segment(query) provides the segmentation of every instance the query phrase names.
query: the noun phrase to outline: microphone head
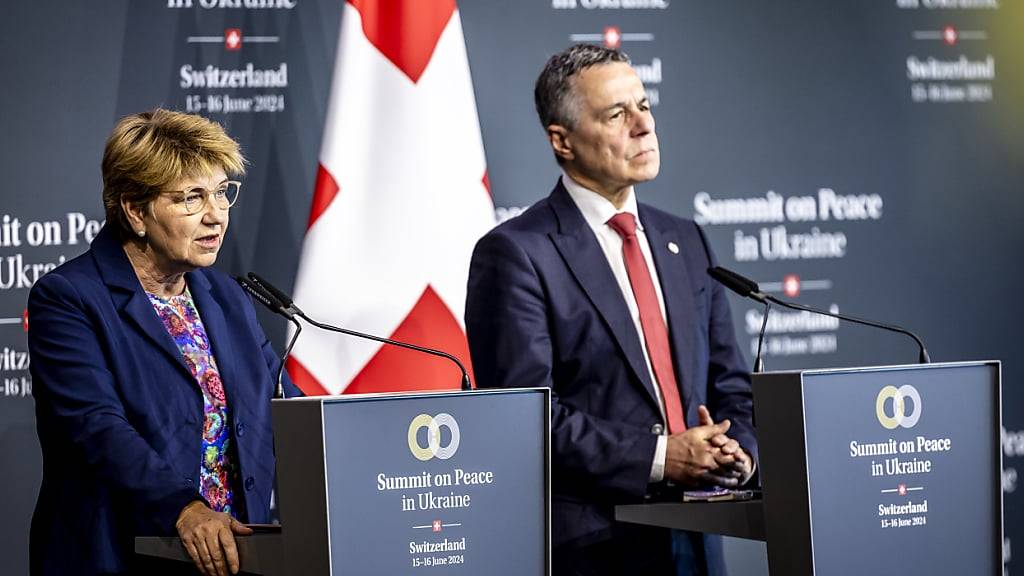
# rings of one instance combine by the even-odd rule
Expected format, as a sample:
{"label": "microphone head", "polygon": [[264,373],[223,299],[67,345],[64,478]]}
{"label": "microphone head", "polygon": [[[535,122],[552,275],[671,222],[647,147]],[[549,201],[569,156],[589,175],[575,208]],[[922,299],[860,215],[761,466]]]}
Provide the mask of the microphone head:
{"label": "microphone head", "polygon": [[248,272],[248,278],[252,283],[257,285],[273,296],[282,304],[282,308],[289,308],[293,306],[293,302],[292,298],[278,289],[254,272]]}
{"label": "microphone head", "polygon": [[244,290],[257,300],[259,301],[272,311],[279,314],[290,316],[287,309],[277,297],[258,284],[238,275],[235,279]]}
{"label": "microphone head", "polygon": [[759,293],[760,289],[757,283],[725,268],[717,266],[708,269],[708,274],[714,279],[726,287],[743,297],[750,297],[755,293]]}

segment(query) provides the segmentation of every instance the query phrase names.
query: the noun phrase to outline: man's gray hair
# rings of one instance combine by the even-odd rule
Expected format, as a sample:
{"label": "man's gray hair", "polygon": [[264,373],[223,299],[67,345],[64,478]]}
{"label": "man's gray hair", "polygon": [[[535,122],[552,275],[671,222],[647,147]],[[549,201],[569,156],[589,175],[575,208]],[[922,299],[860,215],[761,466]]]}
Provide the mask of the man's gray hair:
{"label": "man's gray hair", "polygon": [[578,105],[572,84],[572,76],[593,66],[616,62],[630,63],[628,56],[621,51],[590,44],[576,44],[550,58],[536,81],[534,93],[535,104],[542,126],[546,129],[549,125],[556,124],[572,129],[577,121]]}

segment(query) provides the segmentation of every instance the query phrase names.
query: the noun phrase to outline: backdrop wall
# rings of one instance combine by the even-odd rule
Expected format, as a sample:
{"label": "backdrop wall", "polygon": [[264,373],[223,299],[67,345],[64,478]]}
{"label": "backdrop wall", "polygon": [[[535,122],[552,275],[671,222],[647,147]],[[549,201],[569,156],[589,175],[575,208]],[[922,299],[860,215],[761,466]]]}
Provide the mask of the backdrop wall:
{"label": "backdrop wall", "polygon": [[[633,58],[654,104],[663,156],[660,178],[637,189],[642,200],[702,222],[722,263],[802,302],[904,324],[922,334],[935,361],[997,358],[1003,361],[1007,574],[1024,573],[1013,560],[1012,543],[1024,530],[1016,469],[1024,452],[1024,369],[1014,352],[1023,310],[1015,292],[1024,275],[1015,264],[1024,245],[1024,103],[1024,8],[994,0],[888,0],[880,2],[756,2],[680,0],[477,0],[460,4],[494,201],[501,219],[545,196],[559,175],[533,111],[532,85],[547,56],[578,40],[619,46]],[[220,121],[240,140],[251,165],[218,266],[233,274],[255,269],[285,288],[292,285],[312,194],[342,7],[338,0],[173,0],[154,2],[6,2],[0,10],[0,66],[6,83],[0,99],[3,141],[0,230],[0,508],[8,513],[0,528],[0,551],[13,574],[27,572],[27,529],[42,469],[35,433],[23,314],[30,286],[43,272],[83,252],[102,221],[99,163],[105,138],[118,117],[157,106],[198,112]],[[917,358],[913,343],[896,336],[785,313],[770,319],[766,361],[769,369],[907,363]],[[760,309],[735,299],[733,306],[739,338],[751,344],[760,321]],[[756,550],[733,548],[736,573],[760,570]],[[265,328],[280,346],[284,323],[260,311]]]}

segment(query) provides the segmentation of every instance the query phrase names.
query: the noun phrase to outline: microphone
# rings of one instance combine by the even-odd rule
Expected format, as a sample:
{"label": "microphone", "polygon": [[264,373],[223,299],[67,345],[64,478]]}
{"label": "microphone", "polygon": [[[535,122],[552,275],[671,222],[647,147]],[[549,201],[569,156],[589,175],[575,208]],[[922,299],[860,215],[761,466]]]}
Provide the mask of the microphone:
{"label": "microphone", "polygon": [[741,296],[751,298],[759,302],[765,303],[767,300],[767,296],[761,292],[757,283],[729,270],[722,267],[714,267],[707,270],[708,274],[714,279],[728,288]]}
{"label": "microphone", "polygon": [[764,304],[765,308],[761,327],[758,334],[757,347],[753,370],[754,373],[763,373],[765,369],[762,352],[763,341],[771,308],[771,302],[765,294],[761,293],[759,287],[755,282],[722,267],[714,267],[707,270],[708,274],[714,279],[742,297],[750,298]]}
{"label": "microphone", "polygon": [[473,388],[466,368],[458,358],[446,352],[361,332],[335,326],[319,322],[310,318],[295,304],[292,298],[255,273],[250,272],[246,280],[251,284],[259,287],[268,298],[272,310],[292,320],[296,315],[317,328],[360,338],[367,339],[447,359],[455,363],[461,372],[461,389],[467,391]]}
{"label": "microphone", "polygon": [[[708,273],[715,279],[738,294],[766,303],[771,302],[786,308],[834,317],[838,319],[881,329],[906,335],[913,339],[919,348],[919,363],[924,364],[930,363],[930,358],[923,342],[916,334],[902,327],[851,316],[833,313],[803,305],[789,302],[761,292],[757,283],[722,267],[708,268]],[[762,337],[766,325],[767,317],[766,313],[765,322],[762,326]]]}
{"label": "microphone", "polygon": [[290,296],[281,291],[260,276],[253,272],[249,272],[248,277],[250,281],[264,290],[282,304],[283,309],[287,309],[291,313],[303,316],[303,312],[296,306]]}
{"label": "microphone", "polygon": [[274,312],[283,315],[296,326],[296,332],[290,340],[281,359],[276,378],[275,398],[285,398],[282,380],[285,363],[302,329],[301,325],[295,317],[293,312],[275,295],[260,285],[255,283],[244,277],[239,276],[235,279],[246,292]]}

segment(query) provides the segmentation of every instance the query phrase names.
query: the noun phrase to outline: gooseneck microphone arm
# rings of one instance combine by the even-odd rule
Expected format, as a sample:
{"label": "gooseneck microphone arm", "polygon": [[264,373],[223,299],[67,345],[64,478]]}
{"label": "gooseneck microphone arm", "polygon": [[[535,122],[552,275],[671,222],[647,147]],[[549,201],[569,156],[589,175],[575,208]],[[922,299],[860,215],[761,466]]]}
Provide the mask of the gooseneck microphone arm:
{"label": "gooseneck microphone arm", "polygon": [[285,363],[302,329],[301,325],[290,310],[288,310],[280,300],[260,286],[240,276],[235,279],[247,293],[273,311],[284,316],[297,327],[280,360],[280,364],[276,376],[275,398],[285,398],[282,379]]}
{"label": "gooseneck microphone arm", "polygon": [[763,303],[771,302],[785,308],[819,314],[858,324],[874,327],[908,336],[914,340],[919,348],[919,363],[924,364],[930,363],[930,358],[923,342],[916,334],[902,327],[851,316],[834,313],[799,304],[789,302],[761,292],[757,283],[722,267],[708,268],[708,274],[728,288],[741,296],[753,299]]}
{"label": "gooseneck microphone arm", "polygon": [[455,363],[462,373],[462,379],[461,388],[464,390],[471,390],[472,386],[467,371],[458,358],[446,352],[386,338],[339,327],[319,322],[310,318],[300,311],[298,315],[312,325],[318,328],[347,335],[371,340],[436,356],[446,358]]}
{"label": "gooseneck microphone arm", "polygon": [[[472,390],[472,384],[467,371],[465,367],[459,359],[453,355],[443,351],[377,336],[319,322],[306,315],[301,309],[297,307],[289,296],[275,287],[255,273],[250,272],[246,281],[259,287],[271,297],[271,309],[291,319],[296,315],[315,327],[325,330],[374,341],[416,351],[435,356],[445,358],[455,363],[461,372],[461,390]],[[274,301],[281,303],[280,309],[276,309],[272,306]]]}
{"label": "gooseneck microphone arm", "polygon": [[786,308],[814,313],[832,317],[842,320],[873,327],[905,335],[913,339],[919,347],[919,357],[918,362],[922,364],[930,363],[930,358],[923,342],[918,336],[909,330],[896,325],[886,324],[852,316],[838,314],[795,303],[785,301],[769,295],[765,295],[768,300]]}

